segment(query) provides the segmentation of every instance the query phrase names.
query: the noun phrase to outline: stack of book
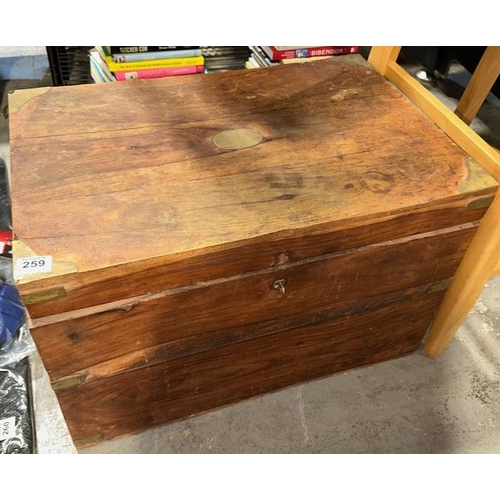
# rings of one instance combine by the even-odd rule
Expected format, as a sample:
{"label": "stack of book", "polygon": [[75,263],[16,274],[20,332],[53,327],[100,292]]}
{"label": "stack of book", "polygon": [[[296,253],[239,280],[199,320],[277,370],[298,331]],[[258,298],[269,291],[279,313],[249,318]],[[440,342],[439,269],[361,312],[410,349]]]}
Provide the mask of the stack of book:
{"label": "stack of book", "polygon": [[136,79],[147,79],[200,73],[204,73],[205,61],[200,46],[102,46],[96,48],[101,55],[108,70],[116,80],[120,81]]}
{"label": "stack of book", "polygon": [[359,50],[359,46],[249,46],[252,53],[246,63],[246,68],[254,68],[265,67],[280,64],[285,61],[303,59],[311,60],[320,57],[326,57],[351,54],[356,54]]}
{"label": "stack of book", "polygon": [[261,46],[249,46],[251,53],[248,59],[245,64],[246,68],[248,69],[266,67],[280,64],[280,61],[272,61],[269,57],[263,50]]}
{"label": "stack of book", "polygon": [[201,46],[202,55],[205,57],[205,73],[211,73],[228,71],[241,69],[245,69],[245,64],[251,53],[251,52],[248,46]]}

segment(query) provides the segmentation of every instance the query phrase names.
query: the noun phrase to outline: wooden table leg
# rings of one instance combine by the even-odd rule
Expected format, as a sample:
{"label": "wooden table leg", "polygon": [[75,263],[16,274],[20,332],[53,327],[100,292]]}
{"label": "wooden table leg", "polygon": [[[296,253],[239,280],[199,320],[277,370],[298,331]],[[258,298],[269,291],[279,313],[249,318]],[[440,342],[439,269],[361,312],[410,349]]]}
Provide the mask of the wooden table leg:
{"label": "wooden table leg", "polygon": [[466,124],[470,124],[478,112],[500,73],[500,46],[491,46],[487,47],[464,92],[457,106],[455,112]]}
{"label": "wooden table leg", "polygon": [[[429,356],[438,357],[446,348],[480,295],[486,282],[493,274],[495,268],[500,269],[500,192],[483,218],[473,241],[457,272],[455,277],[447,292],[432,324],[424,349]],[[489,171],[500,182],[500,161],[497,153],[480,137],[454,113],[396,63],[400,47],[372,47],[368,62],[380,73],[393,83],[441,129],[453,140]],[[480,99],[481,105],[493,84],[490,72],[495,69],[497,76],[500,57],[500,47],[490,47],[485,53],[476,70],[479,74],[469,83],[467,95],[474,95],[474,89],[478,87],[483,90],[484,98]],[[473,100],[465,96],[460,107],[469,113],[472,108],[468,102]],[[479,92],[474,98],[475,103]],[[484,93],[487,86],[488,92]],[[491,85],[485,85],[489,81]]]}
{"label": "wooden table leg", "polygon": [[445,296],[431,328],[428,338],[424,347],[425,352],[432,357],[437,357],[445,350],[458,328],[465,319],[481,293],[486,282],[493,275],[493,270],[499,259],[500,251],[500,195],[497,195],[493,203],[483,218],[476,234]]}
{"label": "wooden table leg", "polygon": [[388,65],[392,62],[396,62],[398,56],[400,52],[401,48],[400,46],[375,46],[371,48],[368,58],[368,61],[371,66],[382,75],[385,76]]}

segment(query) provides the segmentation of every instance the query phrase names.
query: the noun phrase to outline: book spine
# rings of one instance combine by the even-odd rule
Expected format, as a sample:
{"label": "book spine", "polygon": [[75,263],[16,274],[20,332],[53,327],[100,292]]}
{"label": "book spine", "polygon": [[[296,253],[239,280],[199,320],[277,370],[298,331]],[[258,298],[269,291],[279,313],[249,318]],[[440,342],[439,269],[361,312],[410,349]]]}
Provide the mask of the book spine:
{"label": "book spine", "polygon": [[168,68],[149,69],[143,70],[114,72],[117,81],[122,81],[140,79],[146,79],[166,77],[183,75],[201,73],[204,71],[204,65],[198,66],[188,66]]}
{"label": "book spine", "polygon": [[250,55],[248,59],[245,63],[246,68],[259,68],[263,67],[259,63],[255,58],[253,54],[251,55]]}
{"label": "book spine", "polygon": [[108,46],[110,54],[128,54],[149,52],[153,52],[175,50],[200,49],[200,46],[120,46]]}
{"label": "book spine", "polygon": [[306,58],[322,56],[334,56],[358,53],[359,46],[349,46],[341,47],[335,46],[315,47],[306,49],[302,49],[278,51],[272,46],[261,47],[268,55],[272,61],[278,61],[286,59],[302,58]]}
{"label": "book spine", "polygon": [[112,72],[123,71],[130,71],[146,69],[151,69],[168,67],[187,66],[195,66],[204,65],[204,56],[199,56],[187,58],[172,58],[131,62],[127,63],[114,63],[111,56],[106,56],[106,62],[108,67]]}
{"label": "book spine", "polygon": [[273,60],[273,51],[270,46],[260,46],[261,50],[266,54],[271,61]]}
{"label": "book spine", "polygon": [[125,54],[112,54],[112,60],[117,63],[134,62],[147,60],[151,60],[175,58],[184,58],[201,56],[201,49],[187,49],[185,50],[157,51],[158,52],[145,52]]}
{"label": "book spine", "polygon": [[94,82],[97,83],[103,83],[111,81],[107,79],[101,68],[97,65],[95,61],[91,60],[90,63],[91,65],[90,70],[91,76]]}
{"label": "book spine", "polygon": [[264,67],[271,66],[275,65],[280,63],[272,61],[268,56],[262,49],[260,46],[249,46],[250,49],[254,57],[254,59],[258,61],[260,65]]}
{"label": "book spine", "polygon": [[256,62],[253,59],[251,55],[248,60],[245,63],[246,70],[247,69],[253,69],[261,67],[259,66],[258,66]]}
{"label": "book spine", "polygon": [[91,67],[91,69],[94,68],[94,72],[96,72],[102,77],[103,81],[114,81],[115,79],[112,73],[109,69],[101,53],[96,49],[91,49],[89,52],[89,56]]}
{"label": "book spine", "polygon": [[91,58],[90,63],[90,67],[92,76],[98,76],[98,79],[102,82],[111,82],[116,80],[113,74],[107,68],[103,68],[98,62]]}

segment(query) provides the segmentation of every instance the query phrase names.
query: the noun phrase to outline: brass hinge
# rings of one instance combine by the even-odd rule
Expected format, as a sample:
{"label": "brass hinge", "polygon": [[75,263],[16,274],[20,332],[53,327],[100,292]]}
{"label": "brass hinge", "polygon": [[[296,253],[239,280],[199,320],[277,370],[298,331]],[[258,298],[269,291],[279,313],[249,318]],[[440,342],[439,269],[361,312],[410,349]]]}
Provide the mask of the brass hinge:
{"label": "brass hinge", "polygon": [[74,440],[74,444],[76,448],[80,448],[96,444],[104,440],[104,435],[100,433],[83,438]]}
{"label": "brass hinge", "polygon": [[481,209],[489,207],[492,203],[494,199],[494,197],[484,197],[486,198],[481,198],[471,201],[467,206],[468,210],[474,210]]}
{"label": "brass hinge", "polygon": [[49,289],[20,295],[24,305],[30,305],[42,303],[59,299],[64,297],[67,295],[66,290],[62,287],[58,287]]}
{"label": "brass hinge", "polygon": [[453,279],[454,278],[449,278],[433,284],[428,287],[426,291],[426,293],[434,293],[439,291],[446,290],[450,285]]}
{"label": "brass hinge", "polygon": [[418,344],[411,345],[404,348],[400,350],[400,355],[408,354],[411,352],[416,351],[420,348],[421,344],[422,343],[418,343]]}
{"label": "brass hinge", "polygon": [[81,375],[72,376],[61,379],[51,383],[53,390],[56,391],[72,388],[76,387],[82,384],[86,381],[87,376],[80,374]]}

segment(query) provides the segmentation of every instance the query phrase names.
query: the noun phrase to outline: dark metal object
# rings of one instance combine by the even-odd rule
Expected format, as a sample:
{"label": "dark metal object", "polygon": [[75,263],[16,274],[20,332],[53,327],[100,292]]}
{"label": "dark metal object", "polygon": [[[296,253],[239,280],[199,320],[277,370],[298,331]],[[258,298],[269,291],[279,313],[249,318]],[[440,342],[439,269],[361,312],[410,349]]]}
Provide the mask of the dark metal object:
{"label": "dark metal object", "polygon": [[55,86],[73,85],[82,84],[93,83],[90,72],[89,50],[94,47],[88,46],[79,47],[75,46],[48,46],[46,47],[53,84]]}
{"label": "dark metal object", "polygon": [[201,46],[202,55],[205,57],[205,64],[206,72],[210,73],[215,72],[241,69],[245,69],[245,63],[248,59],[251,53],[249,46]]}
{"label": "dark metal object", "polygon": [[7,167],[4,161],[0,157],[0,229],[7,230],[7,229],[12,229],[11,198],[10,195],[10,189],[8,180]]}

